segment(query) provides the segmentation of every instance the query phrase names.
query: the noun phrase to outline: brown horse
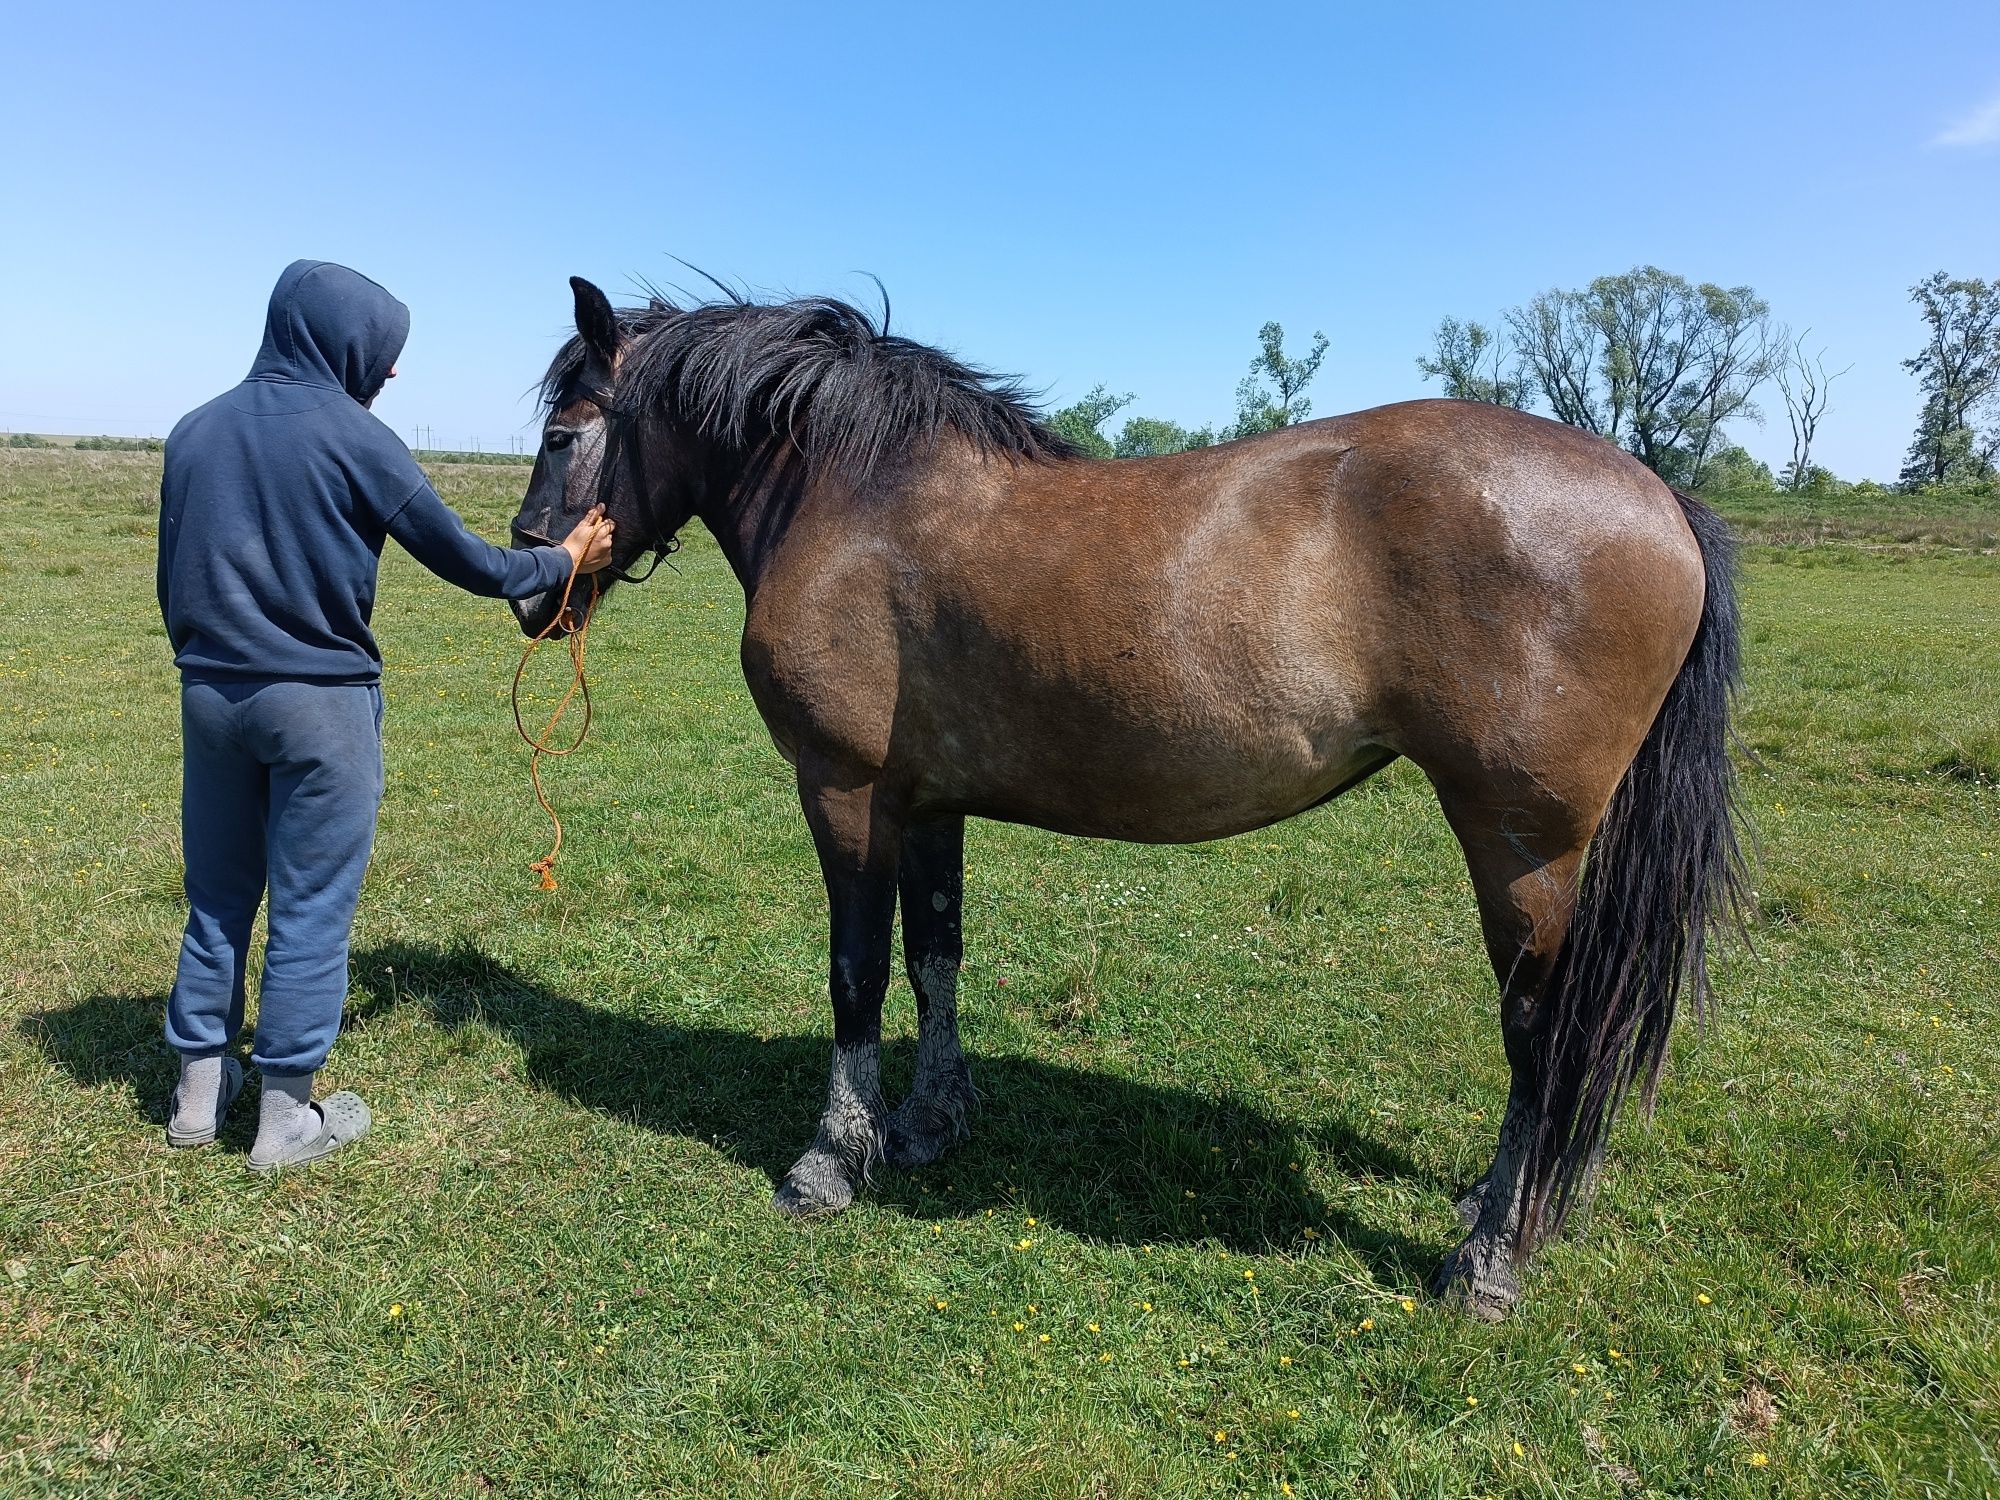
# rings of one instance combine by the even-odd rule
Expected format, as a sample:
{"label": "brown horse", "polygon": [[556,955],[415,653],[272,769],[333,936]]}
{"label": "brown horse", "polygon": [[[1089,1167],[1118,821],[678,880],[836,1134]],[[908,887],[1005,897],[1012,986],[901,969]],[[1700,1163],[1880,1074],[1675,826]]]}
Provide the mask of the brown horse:
{"label": "brown horse", "polygon": [[[515,530],[520,543],[561,535],[590,504],[606,504],[619,540],[602,588],[697,517],[717,540],[747,593],[741,660],[752,696],[797,782],[830,899],[831,1090],[816,1138],[776,1190],[777,1206],[798,1215],[842,1210],[876,1162],[928,1164],[964,1132],[975,1096],[956,1030],[964,818],[977,815],[1104,839],[1186,843],[1251,831],[1316,807],[1403,755],[1425,771],[1465,852],[1495,975],[1512,1087],[1492,1167],[1462,1205],[1471,1231],[1440,1269],[1435,1289],[1495,1318],[1519,1296],[1516,1268],[1589,1187],[1610,1118],[1635,1079],[1650,1102],[1680,991],[1704,998],[1704,939],[1741,890],[1726,723],[1739,649],[1728,534],[1714,515],[1599,438],[1509,409],[1437,399],[1393,405],[1160,459],[1083,459],[1039,421],[1019,392],[830,299],[613,309],[597,287],[573,279],[578,332],[545,377],[545,438]],[[899,895],[906,967],[921,1019],[914,1086],[892,1113],[878,1088],[880,1021]],[[547,626],[558,604],[548,596],[516,606],[528,631]]]}

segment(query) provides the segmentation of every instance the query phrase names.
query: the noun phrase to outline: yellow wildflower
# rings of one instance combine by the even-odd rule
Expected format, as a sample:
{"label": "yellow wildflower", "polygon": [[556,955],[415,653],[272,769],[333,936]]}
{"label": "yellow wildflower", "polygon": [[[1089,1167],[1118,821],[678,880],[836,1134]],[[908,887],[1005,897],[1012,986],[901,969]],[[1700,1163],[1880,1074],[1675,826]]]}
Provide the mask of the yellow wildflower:
{"label": "yellow wildflower", "polygon": [[1748,1462],[1754,1467],[1766,1467],[1769,1463],[1769,1459],[1767,1454],[1763,1452],[1755,1452],[1750,1455]]}
{"label": "yellow wildflower", "polygon": [[1708,1294],[1704,1292],[1697,1294],[1697,1303],[1703,1306],[1707,1306],[1712,1304],[1712,1297]]}
{"label": "yellow wildflower", "polygon": [[1407,1314],[1413,1314],[1415,1309],[1414,1299],[1404,1298],[1401,1303],[1402,1310]]}

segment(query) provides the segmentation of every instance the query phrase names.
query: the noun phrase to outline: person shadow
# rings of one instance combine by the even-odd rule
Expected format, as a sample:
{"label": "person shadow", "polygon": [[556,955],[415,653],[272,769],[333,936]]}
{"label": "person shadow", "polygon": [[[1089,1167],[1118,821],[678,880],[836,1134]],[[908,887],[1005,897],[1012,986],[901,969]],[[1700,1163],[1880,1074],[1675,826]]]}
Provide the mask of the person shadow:
{"label": "person shadow", "polygon": [[[1384,1285],[1421,1284],[1449,1247],[1443,1240],[1425,1243],[1321,1196],[1302,1169],[1308,1157],[1361,1181],[1411,1180],[1441,1194],[1449,1187],[1399,1151],[1341,1122],[1302,1123],[1275,1117],[1248,1100],[1014,1055],[981,1055],[975,1048],[968,1057],[982,1099],[969,1137],[934,1165],[910,1173],[879,1167],[864,1197],[923,1221],[1011,1210],[1101,1242],[1129,1245],[1212,1242],[1241,1253],[1300,1252],[1318,1244],[1341,1243]],[[778,1182],[808,1141],[823,1100],[831,1045],[829,1035],[774,1035],[601,1011],[525,978],[466,943],[447,949],[411,943],[356,951],[346,1028],[361,1029],[392,1010],[420,1006],[442,1028],[486,1027],[520,1046],[531,1086],[659,1134],[693,1138]],[[22,1028],[52,1062],[82,1084],[126,1083],[148,1123],[163,1124],[174,1064],[158,1030],[164,997],[104,994],[26,1018]],[[884,1041],[884,1092],[894,1104],[914,1068],[914,1038]],[[222,1139],[247,1147],[254,1112],[238,1109]]]}

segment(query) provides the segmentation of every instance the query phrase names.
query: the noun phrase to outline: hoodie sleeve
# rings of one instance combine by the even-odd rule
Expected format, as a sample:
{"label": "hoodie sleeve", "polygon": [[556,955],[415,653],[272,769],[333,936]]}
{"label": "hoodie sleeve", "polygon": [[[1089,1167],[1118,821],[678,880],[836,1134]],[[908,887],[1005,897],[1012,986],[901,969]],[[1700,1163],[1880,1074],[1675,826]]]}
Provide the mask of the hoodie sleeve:
{"label": "hoodie sleeve", "polygon": [[560,587],[571,571],[570,555],[557,545],[518,550],[496,546],[473,534],[458,515],[445,504],[428,482],[424,482],[387,521],[388,534],[430,571],[451,584],[480,596],[518,599]]}

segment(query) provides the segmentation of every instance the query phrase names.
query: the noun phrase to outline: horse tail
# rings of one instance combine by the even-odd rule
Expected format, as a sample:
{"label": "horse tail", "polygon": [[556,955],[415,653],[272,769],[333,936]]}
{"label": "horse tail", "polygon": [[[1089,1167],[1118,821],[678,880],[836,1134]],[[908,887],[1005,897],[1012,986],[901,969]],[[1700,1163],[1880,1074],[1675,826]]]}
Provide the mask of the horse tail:
{"label": "horse tail", "polygon": [[1537,1048],[1541,1106],[1514,1251],[1521,1257],[1545,1234],[1559,1229],[1578,1191],[1587,1186],[1611,1122],[1632,1083],[1639,1081],[1644,1109],[1652,1109],[1674,1014],[1684,993],[1704,1020],[1712,999],[1706,967],[1707,938],[1718,928],[1742,929],[1748,873],[1738,832],[1741,816],[1731,756],[1730,706],[1740,681],[1740,632],[1733,538],[1725,522],[1699,500],[1674,492],[1703,557],[1706,588],[1699,624],[1684,662],[1589,846],[1570,927],[1544,994],[1548,1018]]}

